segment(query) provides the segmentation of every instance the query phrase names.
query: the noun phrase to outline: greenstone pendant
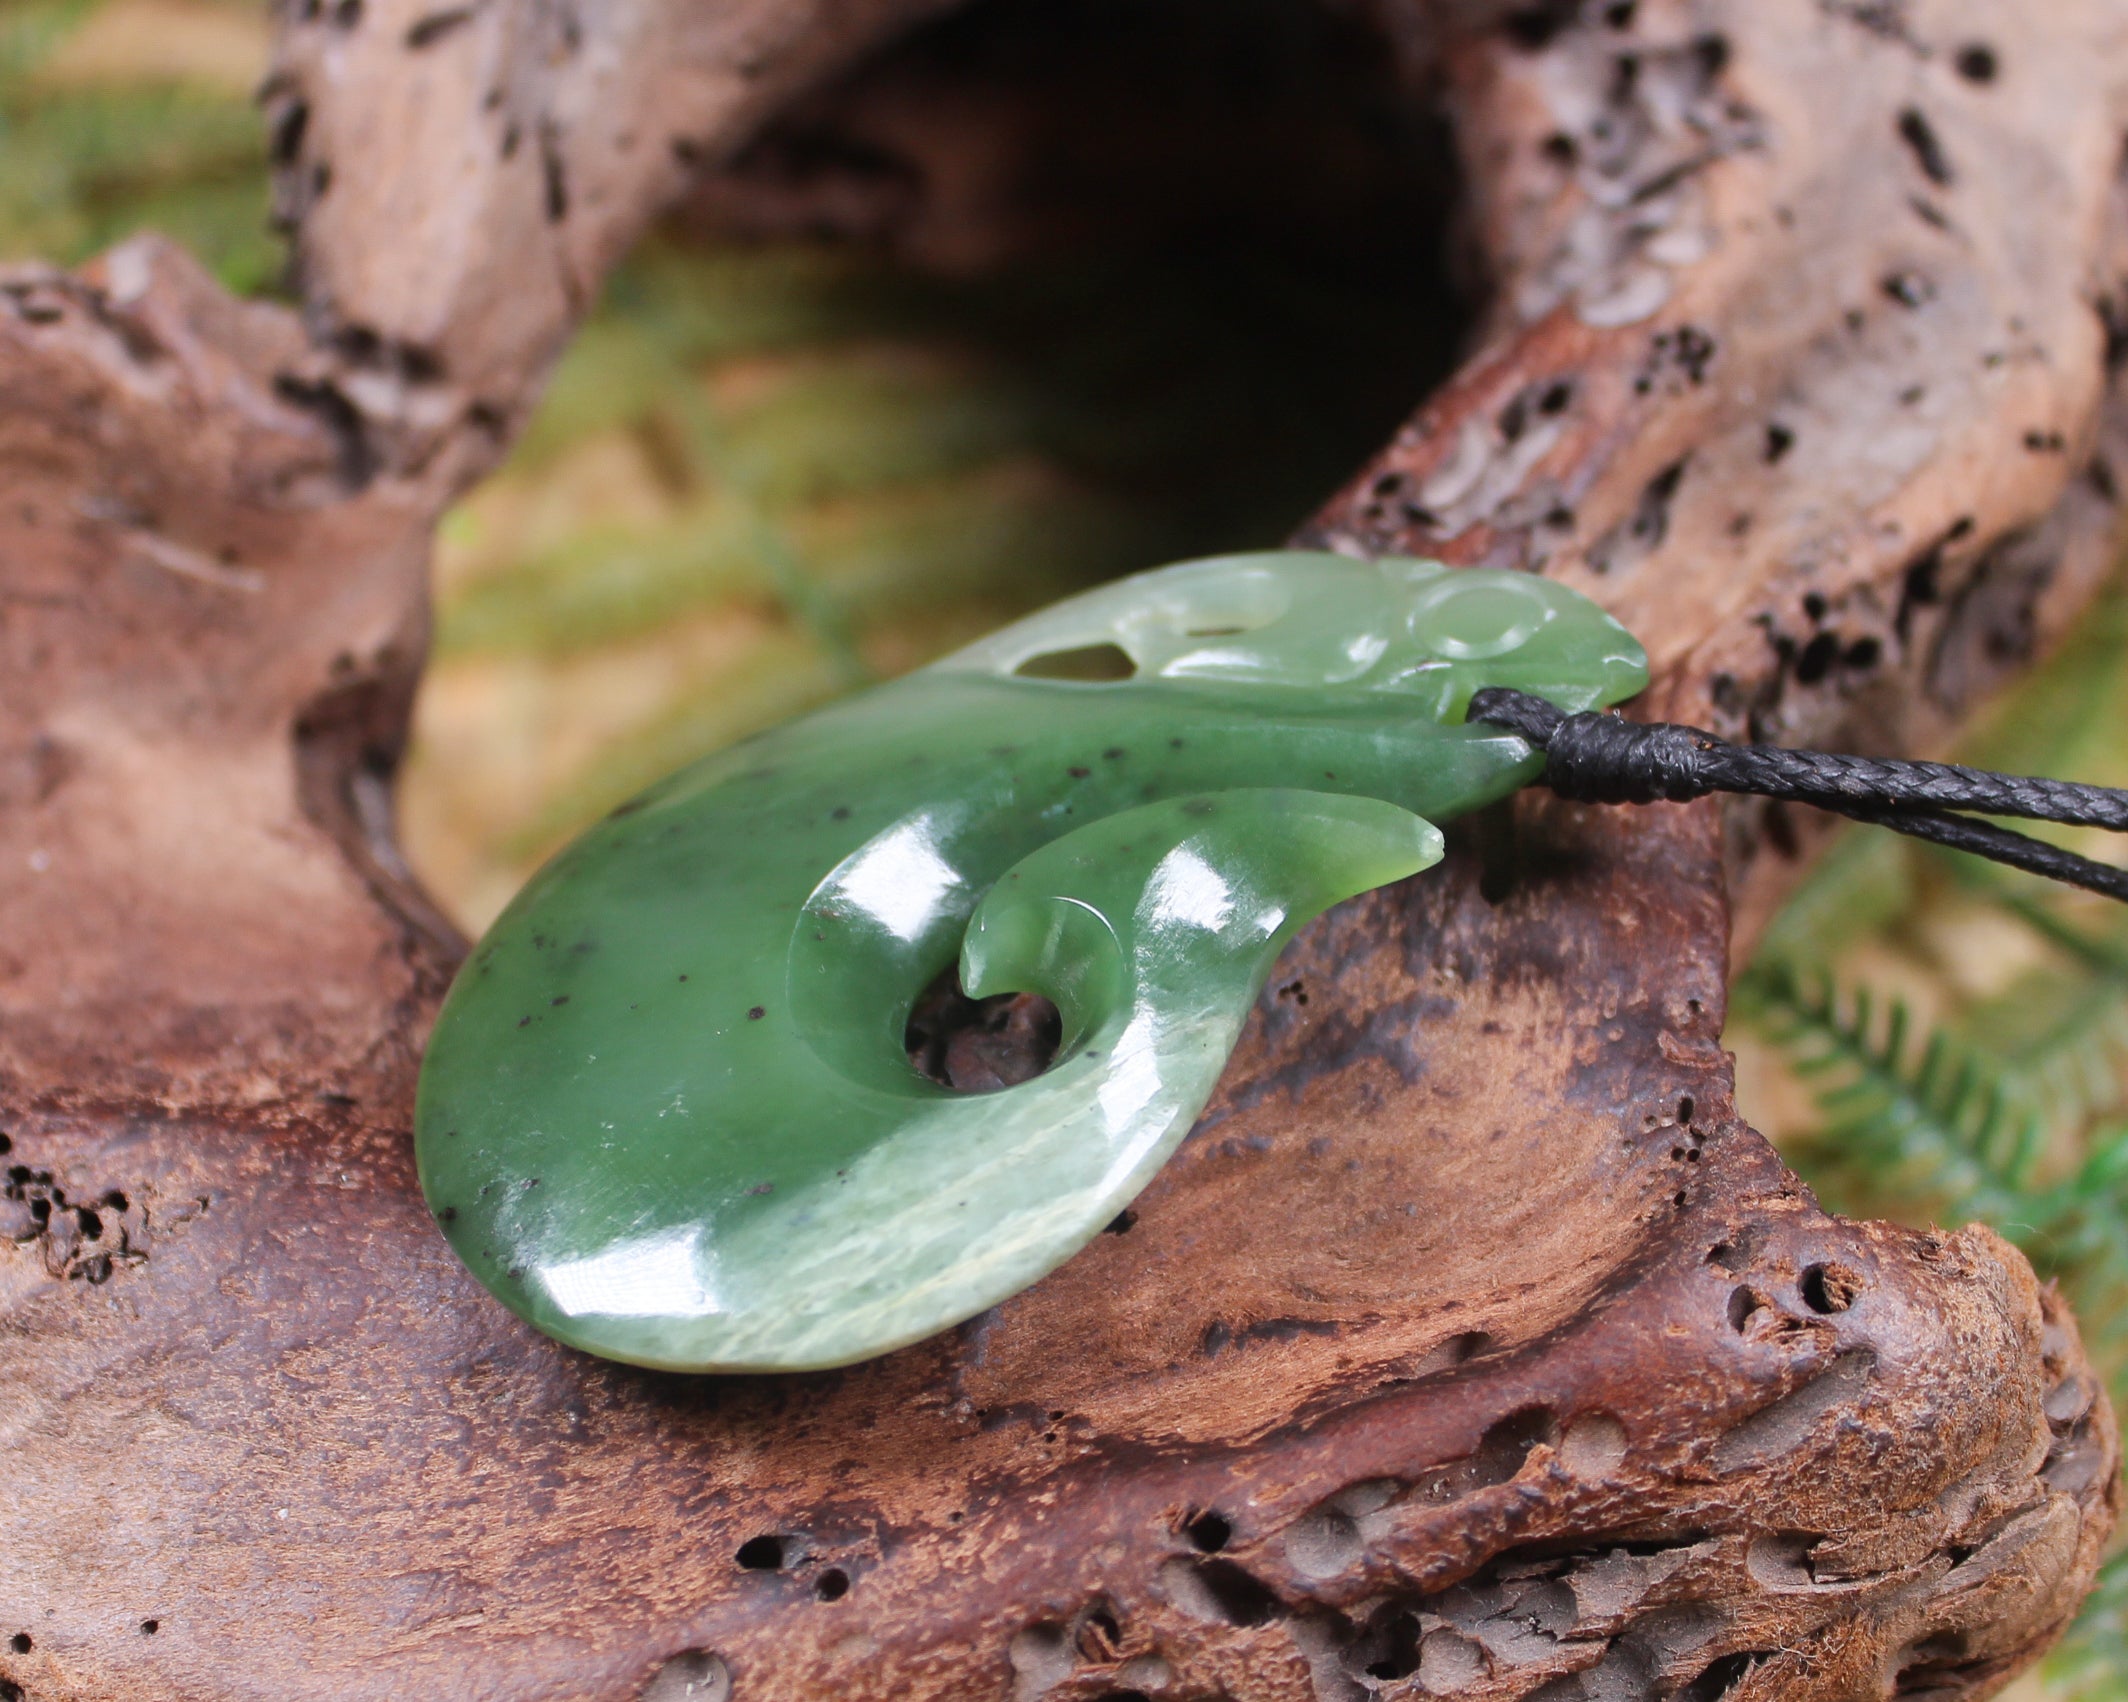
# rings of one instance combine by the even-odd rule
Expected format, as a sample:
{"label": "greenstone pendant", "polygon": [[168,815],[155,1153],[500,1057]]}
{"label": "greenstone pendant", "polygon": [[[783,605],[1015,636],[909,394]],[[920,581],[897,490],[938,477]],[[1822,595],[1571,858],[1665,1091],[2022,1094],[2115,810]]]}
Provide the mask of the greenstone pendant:
{"label": "greenstone pendant", "polygon": [[[427,1199],[458,1253],[503,1302],[561,1341],[619,1360],[696,1372],[817,1368],[866,1359],[953,1325],[1030,1284],[1080,1248],[1146,1184],[1204,1107],[1275,956],[1304,923],[1337,901],[1427,868],[1442,854],[1434,821],[1487,804],[1531,779],[1540,763],[1518,738],[1461,722],[1473,690],[1510,685],[1576,711],[1622,700],[1646,683],[1643,651],[1617,623],[1575,592],[1523,574],[1285,551],[1185,563],[1111,584],[1032,616],[926,668],[702,761],[625,805],[550,862],[508,909],[466,963],[442,1010],[420,1081],[415,1146]],[[990,1094],[954,1093],[910,1064],[904,1033],[916,997],[956,959],[967,992],[1038,991],[1061,1009],[1058,1061],[1037,1078]],[[1051,678],[1091,655],[1125,679]]]}

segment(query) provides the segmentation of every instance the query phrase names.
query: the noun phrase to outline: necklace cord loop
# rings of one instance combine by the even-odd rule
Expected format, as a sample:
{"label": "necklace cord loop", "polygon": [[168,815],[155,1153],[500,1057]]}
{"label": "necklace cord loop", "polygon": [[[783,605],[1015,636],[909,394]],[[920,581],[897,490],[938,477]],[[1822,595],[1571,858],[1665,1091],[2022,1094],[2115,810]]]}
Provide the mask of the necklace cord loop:
{"label": "necklace cord loop", "polygon": [[2128,870],[2099,862],[2006,828],[1950,812],[1972,811],[2128,832],[2128,792],[2044,778],[2007,775],[1958,765],[1731,744],[1703,730],[1670,723],[1637,723],[1606,713],[1567,714],[1541,698],[1507,688],[1487,688],[1473,694],[1467,720],[1511,731],[1545,755],[1546,766],[1538,782],[1571,801],[1591,803],[1683,802],[1715,793],[1740,793],[1802,803],[1987,858],[2128,902]]}

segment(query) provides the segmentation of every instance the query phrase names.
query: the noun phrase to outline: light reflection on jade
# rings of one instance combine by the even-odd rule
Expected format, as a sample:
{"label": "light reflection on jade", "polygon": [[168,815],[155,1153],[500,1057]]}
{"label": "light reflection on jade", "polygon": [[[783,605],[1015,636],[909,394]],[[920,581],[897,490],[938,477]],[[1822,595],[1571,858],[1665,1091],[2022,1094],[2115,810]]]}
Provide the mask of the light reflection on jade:
{"label": "light reflection on jade", "polygon": [[[593,1353],[649,1366],[702,1371],[818,1368],[866,1359],[953,1325],[1034,1282],[1086,1243],[1146,1184],[1204,1107],[1277,953],[1304,923],[1337,901],[1424,870],[1442,854],[1435,821],[1487,804],[1531,779],[1539,762],[1518,738],[1461,722],[1474,689],[1510,685],[1575,711],[1621,700],[1645,684],[1644,654],[1623,628],[1578,594],[1529,575],[1286,551],[1185,563],[1111,584],[1032,616],[926,668],[704,760],[626,804],[549,863],[499,919],[462,971],[441,1013],[422,1075],[415,1130],[422,1185],[453,1246],[485,1285],[540,1330]],[[912,1002],[955,959],[968,992],[1038,991],[1060,1007],[1063,1042],[1047,1073],[995,1093],[954,1093],[917,1073],[903,1043]],[[1044,678],[1074,654],[1109,657],[1123,679]]]}

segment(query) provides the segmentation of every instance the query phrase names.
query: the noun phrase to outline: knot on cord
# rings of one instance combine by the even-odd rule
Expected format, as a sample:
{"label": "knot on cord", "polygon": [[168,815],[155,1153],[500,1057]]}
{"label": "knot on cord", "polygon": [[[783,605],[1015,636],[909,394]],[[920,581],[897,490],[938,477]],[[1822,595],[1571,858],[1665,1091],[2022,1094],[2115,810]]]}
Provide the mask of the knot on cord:
{"label": "knot on cord", "polygon": [[1504,727],[1546,754],[1543,783],[1561,797],[1584,803],[1644,803],[1694,800],[1716,789],[1706,770],[1706,757],[1720,742],[1695,729],[1670,723],[1634,723],[1614,715],[1589,712],[1567,714],[1545,700],[1504,688],[1486,688],[1472,695],[1468,720]]}

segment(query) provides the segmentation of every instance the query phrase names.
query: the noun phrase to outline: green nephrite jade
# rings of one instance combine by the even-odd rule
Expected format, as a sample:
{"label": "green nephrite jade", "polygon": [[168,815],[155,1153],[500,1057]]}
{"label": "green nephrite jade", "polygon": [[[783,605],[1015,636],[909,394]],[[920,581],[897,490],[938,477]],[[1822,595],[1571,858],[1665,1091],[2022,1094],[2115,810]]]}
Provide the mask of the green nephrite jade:
{"label": "green nephrite jade", "polygon": [[[422,1186],[452,1245],[492,1292],[543,1331],[590,1352],[654,1367],[730,1371],[828,1367],[868,1358],[951,1326],[1029,1285],[1085,1244],[1145,1185],[1203,1109],[1275,957],[1300,926],[1334,902],[1428,868],[1442,853],[1435,821],[1489,803],[1531,779],[1541,764],[1518,738],[1461,722],[1474,689],[1510,685],[1576,711],[1629,697],[1645,683],[1644,653],[1623,628],[1578,594],[1524,574],[1288,551],[1192,562],[1122,580],[1039,613],[926,668],[698,763],[627,804],[549,863],[498,921],[459,976],[439,1019],[420,1083],[416,1139]],[[955,960],[966,992],[1038,991],[1062,1011],[1062,1049],[1046,1074],[994,1093],[956,1093],[918,1074],[904,1045],[916,997]],[[1055,678],[1075,652],[1108,657],[1121,680]]]}

